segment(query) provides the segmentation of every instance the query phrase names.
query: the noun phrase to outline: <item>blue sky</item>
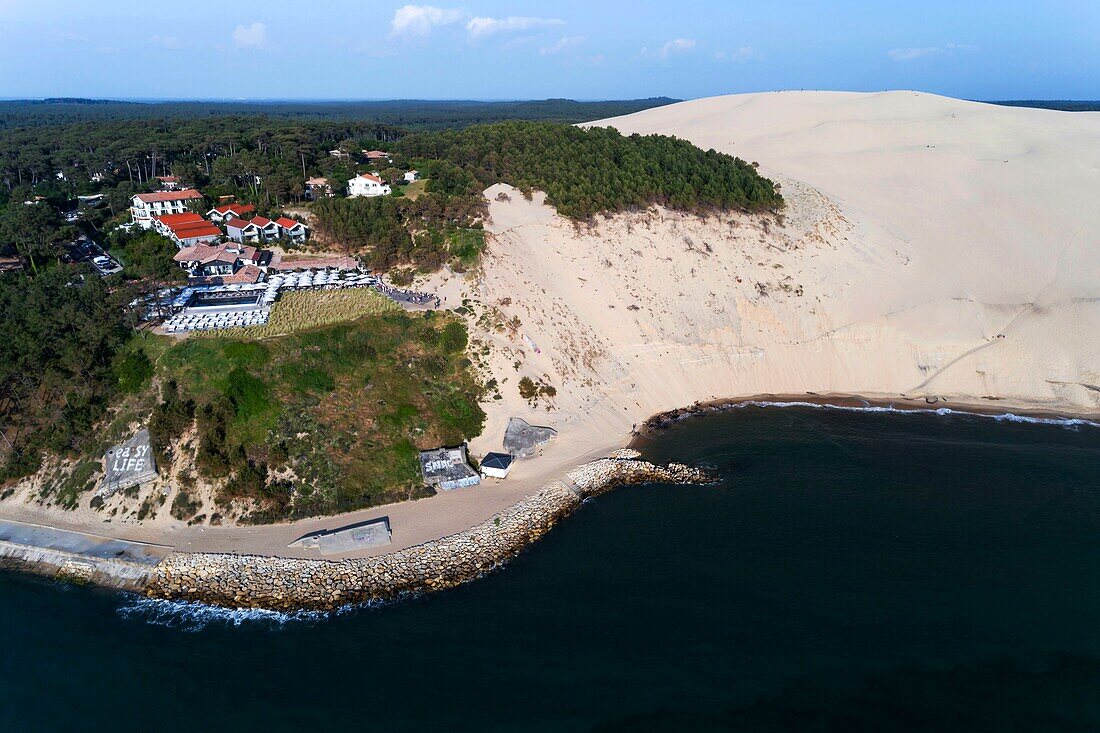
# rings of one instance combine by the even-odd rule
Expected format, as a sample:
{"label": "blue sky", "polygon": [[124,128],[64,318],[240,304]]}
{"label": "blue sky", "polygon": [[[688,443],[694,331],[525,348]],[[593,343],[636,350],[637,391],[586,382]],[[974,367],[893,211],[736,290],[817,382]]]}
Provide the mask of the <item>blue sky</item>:
{"label": "blue sky", "polygon": [[68,96],[130,98],[360,99],[429,98],[521,99],[555,97],[598,99],[668,96],[685,98],[774,89],[915,89],[967,98],[1100,98],[1100,0],[897,1],[705,0],[690,3],[557,0],[518,2],[479,0],[412,5],[374,0],[341,1],[77,0],[0,0],[0,97]]}

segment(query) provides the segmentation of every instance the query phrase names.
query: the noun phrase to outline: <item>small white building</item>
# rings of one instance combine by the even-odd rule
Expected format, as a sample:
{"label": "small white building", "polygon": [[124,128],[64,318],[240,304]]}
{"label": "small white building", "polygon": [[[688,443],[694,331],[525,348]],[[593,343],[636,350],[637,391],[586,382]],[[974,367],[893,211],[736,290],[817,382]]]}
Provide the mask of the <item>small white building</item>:
{"label": "small white building", "polygon": [[505,479],[508,475],[511,469],[513,462],[513,458],[510,454],[490,452],[484,457],[480,464],[481,473],[483,477],[490,478]]}
{"label": "small white building", "polygon": [[348,197],[370,197],[386,195],[391,193],[391,187],[383,182],[379,176],[371,173],[363,173],[348,181]]}
{"label": "small white building", "polygon": [[156,176],[162,190],[169,191],[178,191],[181,187],[180,179],[176,176],[169,175],[165,176]]}
{"label": "small white building", "polygon": [[403,177],[406,182],[411,183],[417,180],[420,178],[418,170],[410,170],[405,173]]}

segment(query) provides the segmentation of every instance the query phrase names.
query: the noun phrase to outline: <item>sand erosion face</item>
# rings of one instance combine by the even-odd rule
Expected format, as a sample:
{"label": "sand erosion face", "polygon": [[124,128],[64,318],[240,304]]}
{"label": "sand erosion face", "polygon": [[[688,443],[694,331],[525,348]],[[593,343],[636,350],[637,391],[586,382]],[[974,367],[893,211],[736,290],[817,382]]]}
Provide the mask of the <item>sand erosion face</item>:
{"label": "sand erosion face", "polygon": [[[1013,109],[900,92],[879,95],[799,93],[734,96],[684,103],[607,121],[624,132],[673,134],[762,164],[762,171],[780,182],[789,205],[783,217],[730,215],[697,218],[657,208],[579,227],[556,216],[537,193],[531,202],[504,186],[489,189],[492,236],[478,296],[513,324],[513,329],[483,329],[475,336],[492,347],[491,370],[502,386],[503,403],[491,408],[486,449],[512,413],[605,443],[654,412],[708,399],[760,393],[841,392],[949,396],[1091,411],[1100,407],[1100,340],[1100,205],[1100,115]],[[532,406],[518,396],[516,383],[524,375],[555,387],[557,394]]]}

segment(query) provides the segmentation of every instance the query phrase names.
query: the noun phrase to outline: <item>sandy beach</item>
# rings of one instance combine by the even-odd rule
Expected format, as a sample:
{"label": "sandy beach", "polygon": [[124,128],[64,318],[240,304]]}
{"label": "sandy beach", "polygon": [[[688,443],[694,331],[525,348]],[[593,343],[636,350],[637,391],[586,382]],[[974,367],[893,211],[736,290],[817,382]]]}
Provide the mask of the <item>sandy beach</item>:
{"label": "sandy beach", "polygon": [[[302,534],[382,516],[390,518],[394,544],[367,554],[389,552],[455,533],[485,520],[573,467],[627,443],[635,429],[655,414],[703,402],[764,395],[819,400],[851,395],[903,405],[1086,416],[1100,412],[1100,206],[1100,115],[999,107],[910,92],[871,94],[792,92],[729,96],[686,102],[600,122],[627,132],[672,134],[759,163],[761,172],[781,183],[788,208],[778,216],[725,213],[699,217],[655,207],[579,225],[558,216],[538,191],[531,200],[502,183],[488,189],[490,242],[480,272],[433,280],[449,308],[471,300],[471,348],[486,379],[496,379],[501,397],[486,404],[487,430],[470,446],[475,455],[498,449],[509,416],[556,428],[560,436],[537,458],[519,462],[507,481],[345,515],[266,527],[188,527],[163,515],[150,524],[106,522],[87,507],[72,512],[28,504],[24,493],[0,502],[0,518],[40,522],[197,551],[317,556],[285,547]],[[555,395],[527,402],[516,386],[523,376],[554,388]]]}

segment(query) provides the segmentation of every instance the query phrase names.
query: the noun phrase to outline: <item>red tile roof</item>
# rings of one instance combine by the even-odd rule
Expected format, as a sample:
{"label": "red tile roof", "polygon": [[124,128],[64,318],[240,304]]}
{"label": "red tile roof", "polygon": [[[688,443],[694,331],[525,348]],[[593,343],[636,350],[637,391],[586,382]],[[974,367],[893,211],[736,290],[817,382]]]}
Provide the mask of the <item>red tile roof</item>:
{"label": "red tile roof", "polygon": [[229,213],[233,214],[239,218],[245,214],[255,212],[255,206],[250,204],[246,205],[238,204],[230,204],[226,205],[215,207],[214,211],[215,211],[222,215]]}
{"label": "red tile roof", "polygon": [[260,228],[265,228],[273,222],[265,217],[257,216],[251,220],[253,224]]}
{"label": "red tile roof", "polygon": [[207,262],[217,258],[220,255],[224,253],[224,248],[211,246],[204,244],[198,244],[183,248],[173,256],[173,260],[179,262]]}
{"label": "red tile roof", "polygon": [[190,283],[196,285],[206,285],[229,284],[243,283],[250,284],[258,282],[263,273],[262,269],[253,265],[246,265],[232,275],[224,275],[206,276],[195,278],[191,278]]}
{"label": "red tile roof", "polygon": [[203,197],[196,189],[185,189],[178,191],[163,191],[148,193],[137,194],[136,196],[141,202],[148,203],[199,199]]}
{"label": "red tile roof", "polygon": [[384,151],[374,150],[369,151],[365,151],[366,157],[370,159],[377,158],[385,158],[390,155]]}
{"label": "red tile roof", "polygon": [[202,216],[194,212],[182,212],[184,213],[160,215],[152,218],[170,228],[174,228],[178,226],[193,223],[205,222]]}
{"label": "red tile roof", "polygon": [[171,229],[176,238],[181,240],[202,237],[222,236],[222,232],[219,228],[207,222],[184,226],[172,227]]}
{"label": "red tile roof", "polygon": [[288,229],[292,229],[301,224],[302,223],[287,217],[281,217],[276,220],[277,224],[282,227]]}
{"label": "red tile roof", "polygon": [[172,175],[166,176],[156,176],[157,180],[164,182],[179,182],[179,177]]}
{"label": "red tile roof", "polygon": [[242,230],[250,226],[253,226],[253,223],[236,217],[225,220],[226,227],[231,227]]}
{"label": "red tile roof", "polygon": [[244,260],[255,261],[258,250],[256,247],[248,245],[241,245],[237,243],[225,244],[225,249],[228,251],[236,249],[239,250],[239,257]]}
{"label": "red tile roof", "polygon": [[178,262],[195,262],[206,263],[214,261],[220,261],[235,262],[239,260],[255,261],[259,251],[256,247],[248,246],[241,246],[235,243],[229,244],[209,245],[200,243],[182,249],[174,255],[173,259]]}
{"label": "red tile roof", "polygon": [[370,173],[361,173],[358,177],[373,181],[378,183],[382,183],[382,179],[378,176],[374,175]]}

